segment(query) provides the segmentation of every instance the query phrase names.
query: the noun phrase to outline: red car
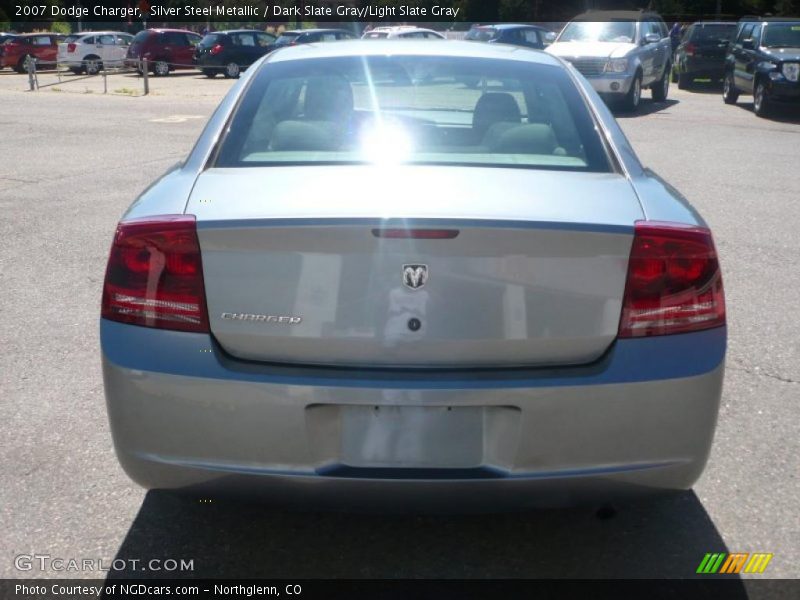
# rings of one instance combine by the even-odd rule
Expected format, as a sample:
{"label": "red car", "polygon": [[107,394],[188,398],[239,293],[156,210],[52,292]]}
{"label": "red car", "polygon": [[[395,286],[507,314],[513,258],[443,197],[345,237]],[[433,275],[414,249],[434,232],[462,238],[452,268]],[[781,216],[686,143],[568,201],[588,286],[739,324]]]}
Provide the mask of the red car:
{"label": "red car", "polygon": [[61,34],[42,32],[41,33],[25,34],[16,36],[8,40],[0,46],[0,68],[10,67],[20,73],[26,73],[26,61],[29,56],[37,59],[37,68],[55,68],[57,59],[57,44],[63,40],[65,36]]}
{"label": "red car", "polygon": [[194,59],[195,47],[200,43],[202,36],[191,31],[172,29],[148,29],[140,32],[135,36],[128,50],[125,62],[127,66],[141,70],[141,61],[146,58],[148,62],[148,68],[155,76],[167,76],[171,70],[196,68]]}

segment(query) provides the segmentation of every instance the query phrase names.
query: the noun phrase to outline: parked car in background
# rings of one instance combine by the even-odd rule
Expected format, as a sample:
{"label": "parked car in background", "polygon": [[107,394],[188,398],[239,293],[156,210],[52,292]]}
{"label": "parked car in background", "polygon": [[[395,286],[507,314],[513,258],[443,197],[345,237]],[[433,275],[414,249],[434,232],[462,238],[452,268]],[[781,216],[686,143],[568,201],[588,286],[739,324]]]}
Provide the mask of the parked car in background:
{"label": "parked car in background", "polygon": [[138,32],[134,37],[126,55],[125,64],[141,72],[142,59],[148,59],[148,68],[155,76],[167,76],[172,70],[196,68],[194,61],[195,49],[202,39],[200,35],[191,31],[175,29],[149,29]]}
{"label": "parked car in background", "polygon": [[320,42],[337,41],[356,39],[357,36],[349,31],[341,29],[304,29],[284,31],[276,41],[276,47],[289,46],[301,44]]}
{"label": "parked car in background", "polygon": [[579,16],[565,26],[555,41],[545,50],[568,61],[589,80],[596,91],[610,103],[617,104],[626,110],[633,111],[639,107],[642,89],[650,88],[654,101],[664,101],[668,94],[672,61],[672,49],[667,27],[658,14],[645,11],[590,11]]}
{"label": "parked car in background", "polygon": [[466,41],[473,41],[508,44],[535,49],[544,49],[556,35],[543,27],[521,24],[493,24],[491,25],[476,25],[470,28],[465,37]]}
{"label": "parked car in background", "polygon": [[55,68],[57,60],[57,44],[66,37],[61,34],[46,32],[39,33],[18,35],[6,40],[2,45],[2,54],[0,54],[0,68],[10,67],[20,73],[26,72],[26,62],[29,57],[36,59],[37,68]]}
{"label": "parked car in background", "polygon": [[447,39],[444,35],[431,29],[421,28],[413,26],[397,26],[393,27],[376,27],[366,32],[362,35],[362,39],[431,39],[440,40]]}
{"label": "parked car in background", "polygon": [[3,50],[3,46],[6,42],[16,38],[17,34],[10,33],[4,32],[0,32],[0,70],[4,67],[2,59]]}
{"label": "parked car in background", "polygon": [[87,32],[70,35],[58,44],[57,59],[59,66],[65,66],[75,74],[85,73],[91,75],[97,73],[105,67],[119,67],[124,65],[127,52],[134,36],[128,33],[112,31],[105,31],[101,32]]}
{"label": "parked car in background", "polygon": [[798,78],[800,71],[800,19],[760,18],[751,18],[740,20],[735,38],[729,48],[724,64],[723,97],[724,103],[735,104],[741,94],[753,94],[754,113],[761,117],[769,116],[776,103],[800,104],[800,82]]}
{"label": "parked car in background", "polygon": [[[550,54],[470,42],[397,41],[384,43],[357,41],[280,49],[246,72],[217,108],[187,158],[147,189],[125,213],[114,234],[103,288],[100,336],[105,394],[115,450],[126,473],[143,486],[205,495],[228,489],[267,496],[274,502],[322,504],[367,508],[430,506],[453,511],[607,500],[625,492],[659,493],[690,488],[702,472],[712,445],[725,370],[726,322],[722,276],[710,229],[678,191],[642,165],[613,116],[583,76]],[[474,91],[452,83],[464,74],[508,81],[508,91]],[[422,93],[409,74],[420,68],[435,79]]]}
{"label": "parked car in background", "polygon": [[713,81],[722,79],[724,70],[725,58],[728,46],[737,28],[736,23],[728,22],[721,22],[701,21],[691,25],[684,34],[679,43],[675,52],[672,77],[680,89],[687,89],[697,78],[708,78]]}
{"label": "parked car in background", "polygon": [[262,56],[275,49],[276,36],[262,31],[254,30],[231,30],[210,33],[206,34],[196,48],[194,57],[198,68],[208,77],[214,77],[221,72],[226,78],[238,78],[241,71],[247,68]]}

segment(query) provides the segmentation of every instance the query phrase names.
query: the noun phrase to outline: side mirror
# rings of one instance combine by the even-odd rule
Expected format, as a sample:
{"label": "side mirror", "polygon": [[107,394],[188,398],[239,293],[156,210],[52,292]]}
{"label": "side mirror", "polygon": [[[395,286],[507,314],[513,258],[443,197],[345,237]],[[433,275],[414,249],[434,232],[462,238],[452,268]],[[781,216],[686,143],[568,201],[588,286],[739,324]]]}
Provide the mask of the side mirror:
{"label": "side mirror", "polygon": [[742,41],[742,47],[745,49],[751,50],[755,48],[755,42],[753,38],[748,38]]}
{"label": "side mirror", "polygon": [[555,32],[549,32],[545,34],[544,38],[544,42],[547,46],[547,44],[551,44],[555,41],[557,36]]}
{"label": "side mirror", "polygon": [[643,41],[644,44],[649,44],[658,43],[661,39],[660,35],[655,33],[649,33],[644,36]]}

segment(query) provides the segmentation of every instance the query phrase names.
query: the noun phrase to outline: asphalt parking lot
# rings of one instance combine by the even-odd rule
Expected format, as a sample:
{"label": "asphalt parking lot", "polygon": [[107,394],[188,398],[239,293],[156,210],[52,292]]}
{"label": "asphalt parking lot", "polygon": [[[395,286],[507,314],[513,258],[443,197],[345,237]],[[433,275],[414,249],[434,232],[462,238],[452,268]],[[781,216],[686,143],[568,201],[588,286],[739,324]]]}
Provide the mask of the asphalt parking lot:
{"label": "asphalt parking lot", "polygon": [[[691,577],[705,552],[767,552],[775,554],[764,577],[797,577],[800,573],[800,434],[800,322],[796,319],[800,271],[798,148],[800,112],[787,110],[774,120],[756,119],[745,97],[737,106],[725,106],[716,90],[679,91],[673,85],[667,103],[643,102],[639,116],[620,116],[620,122],[643,161],[687,195],[713,228],[724,271],[730,336],[724,398],[710,464],[693,491],[658,499],[618,505],[616,515],[580,508],[497,515],[441,516],[362,515],[294,512],[222,500],[207,502],[146,492],[129,481],[116,462],[107,425],[100,368],[97,325],[101,285],[112,232],[123,210],[148,183],[187,153],[230,81],[207,81],[195,72],[153,81],[153,94],[141,99],[124,92],[103,96],[96,80],[26,92],[26,77],[0,73],[0,339],[0,428],[2,432],[0,577],[80,577],[81,573],[16,569],[14,557],[22,554],[81,559],[193,559],[195,577]],[[139,78],[124,75],[109,86],[113,90],[135,87]]]}

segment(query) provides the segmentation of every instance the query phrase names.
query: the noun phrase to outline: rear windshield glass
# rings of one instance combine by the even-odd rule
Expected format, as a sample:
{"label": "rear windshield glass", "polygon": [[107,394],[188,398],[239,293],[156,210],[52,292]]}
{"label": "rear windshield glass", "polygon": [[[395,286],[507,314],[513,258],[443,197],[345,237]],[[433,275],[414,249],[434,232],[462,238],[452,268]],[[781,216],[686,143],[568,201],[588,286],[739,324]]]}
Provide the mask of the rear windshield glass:
{"label": "rear windshield glass", "polygon": [[204,47],[211,46],[224,41],[224,36],[219,34],[206,34],[202,39],[199,45]]}
{"label": "rear windshield glass", "polygon": [[70,35],[65,38],[64,38],[63,42],[68,43],[73,43],[80,39],[84,37],[84,35]]}
{"label": "rear windshield glass", "polygon": [[620,21],[590,22],[576,21],[568,24],[558,38],[559,42],[577,41],[582,42],[601,42],[632,43],[635,37],[636,23],[632,21]]}
{"label": "rear windshield glass", "polygon": [[761,45],[769,47],[800,48],[800,21],[795,23],[770,23],[765,29]]}
{"label": "rear windshield glass", "polygon": [[495,38],[497,34],[497,30],[493,28],[473,28],[468,31],[465,37],[465,39],[472,41],[489,41]]}
{"label": "rear windshield glass", "polygon": [[692,35],[692,41],[700,42],[707,41],[727,41],[731,39],[736,29],[735,23],[730,25],[706,25],[696,27]]}
{"label": "rear windshield glass", "polygon": [[223,168],[283,164],[401,163],[430,164],[460,164],[600,171],[610,171],[608,160],[585,103],[564,68],[518,61],[451,57],[381,56],[310,59],[271,63],[256,75],[232,119],[230,129],[223,141],[215,164]]}
{"label": "rear windshield glass", "polygon": [[300,35],[300,33],[289,32],[285,32],[280,35],[276,41],[276,45],[286,45],[296,41]]}

